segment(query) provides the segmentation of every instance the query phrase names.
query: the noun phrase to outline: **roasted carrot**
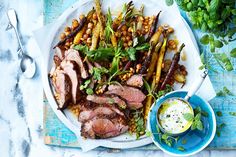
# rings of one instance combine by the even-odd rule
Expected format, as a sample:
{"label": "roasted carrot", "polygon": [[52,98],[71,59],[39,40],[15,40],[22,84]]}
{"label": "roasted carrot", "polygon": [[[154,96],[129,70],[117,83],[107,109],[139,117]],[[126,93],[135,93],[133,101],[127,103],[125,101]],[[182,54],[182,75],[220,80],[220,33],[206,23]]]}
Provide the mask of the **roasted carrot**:
{"label": "roasted carrot", "polygon": [[147,71],[148,67],[149,63],[150,65],[151,58],[151,54],[153,49],[158,42],[161,35],[163,31],[164,30],[162,26],[160,26],[156,32],[152,37],[149,42],[150,46],[147,56],[145,59],[144,64],[143,62],[142,67],[140,71],[140,74],[143,74]]}
{"label": "roasted carrot", "polygon": [[92,43],[90,49],[91,50],[95,50],[97,47],[100,35],[99,37],[100,33],[101,26],[100,23],[97,23],[97,24],[94,29],[93,32],[92,39]]}
{"label": "roasted carrot", "polygon": [[105,23],[105,19],[102,13],[101,7],[100,0],[94,0],[95,2],[95,9],[97,14],[98,20],[100,24],[100,35],[99,33],[100,37],[100,40],[103,41],[104,41],[105,38],[104,33]]}
{"label": "roasted carrot", "polygon": [[164,30],[165,29],[161,26],[159,26],[157,31],[154,33],[149,42],[150,44],[151,46],[151,44],[155,46],[159,40],[160,37]]}
{"label": "roasted carrot", "polygon": [[167,37],[164,37],[163,44],[160,50],[158,59],[157,63],[156,72],[156,76],[155,81],[156,79],[155,84],[155,88],[157,88],[160,80],[161,74],[162,65],[165,54],[167,47]]}
{"label": "roasted carrot", "polygon": [[[148,95],[147,98],[144,110],[144,120],[146,121],[151,107],[153,102],[153,96],[152,95]],[[151,87],[151,91],[152,93],[155,87],[155,76],[154,76],[152,82]],[[150,92],[149,94],[151,94]]]}
{"label": "roasted carrot", "polygon": [[162,44],[162,42],[158,42],[153,51],[154,51],[151,58],[150,66],[149,66],[147,74],[145,78],[147,81],[150,79],[153,74],[153,73],[155,70],[155,69],[157,62],[159,49],[161,48]]}
{"label": "roasted carrot", "polygon": [[177,53],[176,52],[172,60],[171,65],[167,74],[165,77],[165,78],[161,85],[160,90],[163,90],[165,87],[170,78],[173,76],[175,69],[176,71],[176,66],[177,66],[180,59],[180,54],[182,50],[185,46],[184,42],[180,47]]}
{"label": "roasted carrot", "polygon": [[146,41],[149,41],[155,32],[155,31],[157,27],[158,22],[161,11],[155,16],[155,17],[154,21],[151,27],[147,38]]}

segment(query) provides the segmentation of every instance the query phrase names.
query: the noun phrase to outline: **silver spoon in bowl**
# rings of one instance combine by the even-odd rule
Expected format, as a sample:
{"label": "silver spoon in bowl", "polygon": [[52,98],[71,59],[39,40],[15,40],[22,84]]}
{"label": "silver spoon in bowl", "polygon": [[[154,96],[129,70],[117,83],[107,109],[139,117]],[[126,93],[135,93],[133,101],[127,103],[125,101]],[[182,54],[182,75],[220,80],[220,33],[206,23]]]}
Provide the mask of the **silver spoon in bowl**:
{"label": "silver spoon in bowl", "polygon": [[28,55],[24,52],[24,50],[20,37],[19,33],[17,27],[18,29],[18,23],[16,13],[14,9],[9,9],[7,12],[8,17],[9,21],[9,24],[8,28],[13,28],[15,32],[19,45],[19,49],[18,54],[21,59],[20,66],[20,68],[23,74],[26,78],[32,78],[34,75],[36,71],[36,64],[33,58]]}

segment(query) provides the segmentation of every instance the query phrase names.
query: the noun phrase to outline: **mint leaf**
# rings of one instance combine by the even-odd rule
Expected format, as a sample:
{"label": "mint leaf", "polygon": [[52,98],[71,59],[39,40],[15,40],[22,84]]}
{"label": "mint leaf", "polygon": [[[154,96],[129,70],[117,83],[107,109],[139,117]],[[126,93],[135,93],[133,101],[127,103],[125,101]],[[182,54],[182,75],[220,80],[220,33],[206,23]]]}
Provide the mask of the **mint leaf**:
{"label": "mint leaf", "polygon": [[185,151],[185,148],[182,146],[178,146],[177,149],[181,151]]}
{"label": "mint leaf", "polygon": [[187,139],[182,139],[181,144],[183,144],[183,145],[187,143]]}
{"label": "mint leaf", "polygon": [[236,112],[230,112],[228,113],[232,116],[236,116]]}
{"label": "mint leaf", "polygon": [[197,123],[196,126],[197,124],[197,129],[201,131],[202,129],[203,131],[203,125],[201,121],[200,120],[195,122]]}
{"label": "mint leaf", "polygon": [[94,93],[93,90],[94,89],[88,88],[87,87],[86,92],[88,95],[92,95]]}
{"label": "mint leaf", "polygon": [[230,56],[236,58],[236,48],[233,48],[230,52]]}
{"label": "mint leaf", "polygon": [[173,5],[174,1],[175,0],[165,0],[167,6],[169,6]]}
{"label": "mint leaf", "polygon": [[200,42],[204,45],[210,44],[209,43],[209,35],[207,34],[205,35],[200,38]]}
{"label": "mint leaf", "polygon": [[218,117],[222,117],[222,115],[223,115],[221,111],[217,111],[216,113]]}
{"label": "mint leaf", "polygon": [[185,113],[183,116],[185,120],[190,121],[192,121],[194,117],[194,115],[190,113]]}
{"label": "mint leaf", "polygon": [[223,43],[219,40],[215,40],[214,42],[214,46],[218,48],[219,48],[223,47]]}

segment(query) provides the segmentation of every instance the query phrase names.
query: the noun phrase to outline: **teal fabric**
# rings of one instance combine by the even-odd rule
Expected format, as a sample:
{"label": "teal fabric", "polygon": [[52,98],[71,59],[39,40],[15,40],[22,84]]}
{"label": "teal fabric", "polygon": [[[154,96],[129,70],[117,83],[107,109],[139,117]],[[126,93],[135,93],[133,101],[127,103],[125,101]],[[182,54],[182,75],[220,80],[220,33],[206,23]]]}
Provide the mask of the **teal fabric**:
{"label": "teal fabric", "polygon": [[[224,97],[217,97],[210,101],[210,103],[213,108],[215,112],[220,111],[223,113],[223,117],[217,117],[217,124],[225,123],[226,127],[221,131],[221,137],[215,137],[213,141],[208,148],[211,149],[236,149],[236,116],[231,116],[227,113],[232,112],[236,112],[236,96],[228,96]],[[47,144],[60,146],[71,147],[79,147],[78,142],[74,134],[67,128],[60,121],[53,112],[45,98],[44,105],[45,109],[44,122],[44,132],[45,140]],[[229,89],[236,94],[236,71],[227,72],[222,69],[212,57],[208,47],[204,47],[198,43],[201,51],[205,53],[205,58],[209,63],[218,73],[211,71],[209,73],[210,78],[216,91],[221,90],[225,86]],[[46,24],[51,23],[67,8],[73,4],[77,0],[44,0],[44,23]],[[227,45],[221,49],[217,51],[221,52],[225,52],[229,55],[229,51],[236,45],[236,41]],[[152,144],[151,145],[134,149],[143,149],[147,150],[150,149],[152,150],[159,149]],[[194,29],[194,34],[198,42],[202,34],[199,30],[195,31]],[[188,20],[186,15],[182,12],[181,12],[186,21],[191,25]],[[232,63],[236,66],[236,59],[232,59]],[[191,57],[187,59],[192,59]]]}

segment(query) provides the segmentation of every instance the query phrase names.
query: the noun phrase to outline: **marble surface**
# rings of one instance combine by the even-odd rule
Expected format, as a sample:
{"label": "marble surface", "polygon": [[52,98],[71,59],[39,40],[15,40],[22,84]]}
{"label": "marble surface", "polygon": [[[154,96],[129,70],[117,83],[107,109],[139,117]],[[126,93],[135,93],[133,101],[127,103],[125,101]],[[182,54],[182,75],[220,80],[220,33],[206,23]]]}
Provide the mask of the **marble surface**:
{"label": "marble surface", "polygon": [[[0,82],[0,157],[38,157],[42,156],[47,157],[91,157],[89,156],[98,157],[112,157],[110,156],[124,157],[128,156],[131,157],[144,156],[148,157],[155,156],[164,157],[168,155],[160,151],[115,151],[111,152],[107,151],[92,151],[84,153],[77,149],[62,148],[49,146],[45,145],[43,139],[43,102],[42,104],[43,96],[43,92],[41,80],[41,75],[39,67],[35,76],[33,79],[25,79],[19,68],[20,61],[17,54],[18,44],[13,30],[4,31],[8,24],[8,20],[6,15],[6,11],[8,8],[12,8],[16,9],[20,23],[19,27],[22,37],[25,49],[36,61],[37,65],[41,65],[42,58],[39,49],[31,35],[33,31],[43,26],[43,0],[1,0],[0,3],[0,75],[1,73]],[[219,156],[236,157],[236,151],[231,150],[225,151],[219,151],[213,150],[211,151],[205,150],[194,156],[197,157],[215,157]]]}

